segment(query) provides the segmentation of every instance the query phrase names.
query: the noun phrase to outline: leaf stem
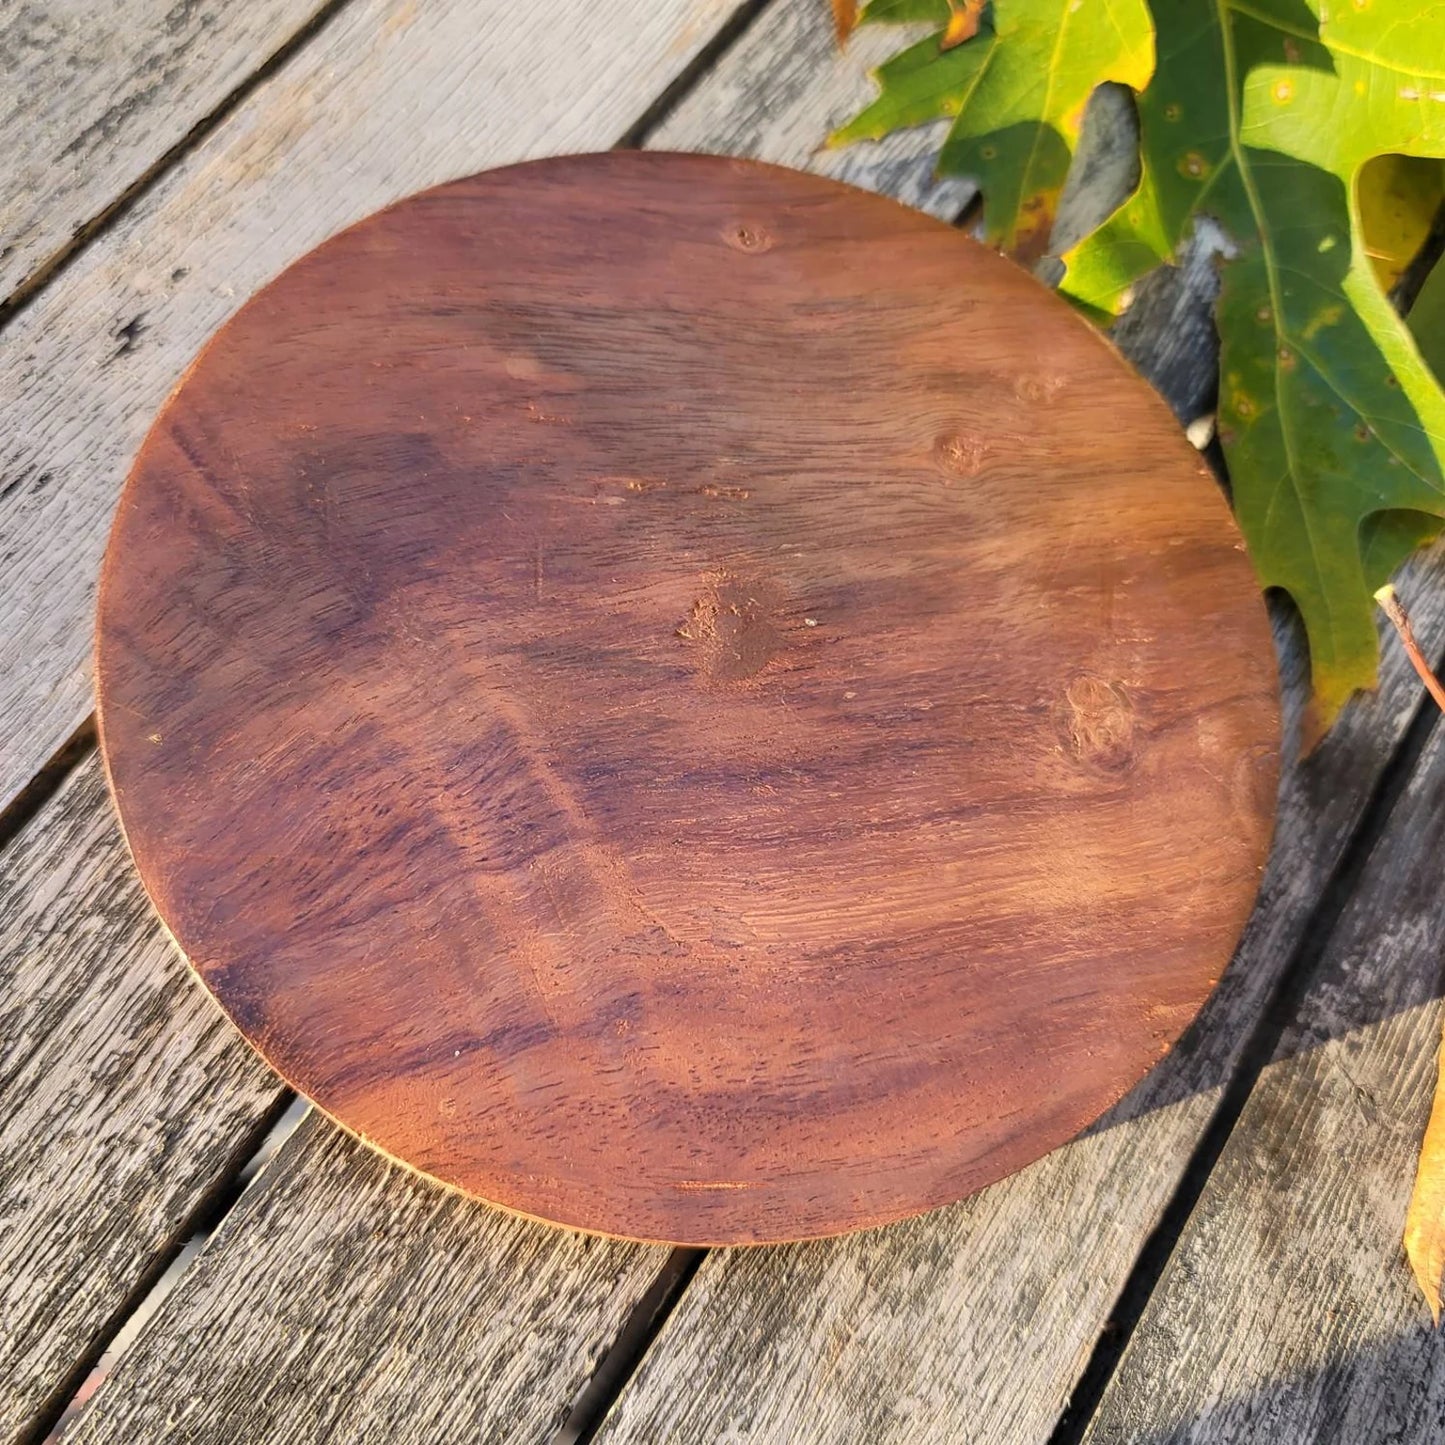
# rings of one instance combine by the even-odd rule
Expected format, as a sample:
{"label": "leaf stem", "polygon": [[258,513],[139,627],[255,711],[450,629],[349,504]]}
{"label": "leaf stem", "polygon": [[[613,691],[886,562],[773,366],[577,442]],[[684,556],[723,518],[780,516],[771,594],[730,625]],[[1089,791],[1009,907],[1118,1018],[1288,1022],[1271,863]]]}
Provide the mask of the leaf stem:
{"label": "leaf stem", "polygon": [[1392,585],[1387,584],[1374,592],[1375,599],[1396,629],[1407,655],[1419,677],[1441,710],[1445,713],[1445,689],[1424,656],[1414,635],[1409,616]]}

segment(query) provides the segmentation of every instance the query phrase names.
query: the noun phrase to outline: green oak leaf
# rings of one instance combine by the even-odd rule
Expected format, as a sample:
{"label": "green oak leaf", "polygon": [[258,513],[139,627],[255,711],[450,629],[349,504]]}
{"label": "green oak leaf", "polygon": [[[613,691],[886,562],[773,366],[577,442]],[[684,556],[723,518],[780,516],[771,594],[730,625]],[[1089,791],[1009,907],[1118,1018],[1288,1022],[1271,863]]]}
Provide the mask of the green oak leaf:
{"label": "green oak leaf", "polygon": [[1213,216],[1238,250],[1224,268],[1217,317],[1221,340],[1219,427],[1240,523],[1262,583],[1289,592],[1306,622],[1317,708],[1326,724],[1355,689],[1375,684],[1378,648],[1372,592],[1445,514],[1445,396],[1384,289],[1424,230],[1421,215],[1439,191],[1438,157],[1445,156],[1445,5],[1373,0],[1153,0],[1159,58],[1155,78],[1140,100],[1143,172],[1134,196],[1065,257],[1064,290],[1097,314],[1113,314],[1143,272],[1172,257],[1197,215]]}
{"label": "green oak leaf", "polygon": [[[1153,32],[1146,0],[995,0],[976,37],[946,50],[934,34],[902,51],[878,70],[879,98],[831,138],[834,145],[875,138],[897,129],[946,117],[952,121],[938,164],[941,171],[975,177],[984,195],[984,223],[988,241],[1025,260],[1043,253],[1091,93],[1102,82],[1111,80],[1142,90],[1154,64]],[[929,22],[943,27],[951,10],[946,0],[872,0],[859,23]]]}

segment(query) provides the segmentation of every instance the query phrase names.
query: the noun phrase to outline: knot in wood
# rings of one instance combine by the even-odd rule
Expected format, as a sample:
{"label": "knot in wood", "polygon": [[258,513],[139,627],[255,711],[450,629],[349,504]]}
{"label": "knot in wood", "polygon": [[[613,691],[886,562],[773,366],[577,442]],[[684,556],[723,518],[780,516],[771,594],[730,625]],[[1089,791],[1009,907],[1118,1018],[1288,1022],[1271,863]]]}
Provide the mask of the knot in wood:
{"label": "knot in wood", "polygon": [[1064,744],[1070,754],[1089,767],[1108,772],[1122,772],[1131,767],[1134,759],[1135,713],[1123,684],[1086,673],[1075,676],[1069,683],[1057,715]]}
{"label": "knot in wood", "polygon": [[747,254],[760,254],[771,249],[774,244],[773,237],[767,228],[756,222],[748,221],[741,221],[733,224],[724,230],[723,235],[727,244],[737,251]]}

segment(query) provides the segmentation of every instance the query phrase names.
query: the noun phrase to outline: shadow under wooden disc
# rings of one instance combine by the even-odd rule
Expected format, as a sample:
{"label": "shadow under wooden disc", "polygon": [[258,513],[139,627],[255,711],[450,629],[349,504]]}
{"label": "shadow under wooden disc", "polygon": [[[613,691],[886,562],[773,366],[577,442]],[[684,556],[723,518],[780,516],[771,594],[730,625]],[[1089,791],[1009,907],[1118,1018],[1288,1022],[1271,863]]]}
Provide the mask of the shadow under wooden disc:
{"label": "shadow under wooden disc", "polygon": [[267,1060],[336,1119],[413,1168],[523,1213],[609,1234],[683,1242],[773,1241],[854,1230],[958,1199],[1060,1145],[1123,1094],[1186,1027],[1226,964],[1252,904],[1274,814],[1277,721],[1273,653],[1258,589],[1222,497],[1164,406],[1092,330],[1028,276],[950,228],[871,194],[789,171],[713,158],[613,152],[474,176],[408,200],[321,246],[244,307],[203,353],[149,435],[121,501],[103,573],[97,649],[103,744],[119,810],[145,887],[200,975]]}

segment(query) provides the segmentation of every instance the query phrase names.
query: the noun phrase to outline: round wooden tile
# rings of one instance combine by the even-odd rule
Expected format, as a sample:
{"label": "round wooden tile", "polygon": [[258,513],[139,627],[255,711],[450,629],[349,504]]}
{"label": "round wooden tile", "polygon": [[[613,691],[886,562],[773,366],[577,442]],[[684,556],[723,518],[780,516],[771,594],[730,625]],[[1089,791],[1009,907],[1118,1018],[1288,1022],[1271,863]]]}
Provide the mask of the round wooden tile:
{"label": "round wooden tile", "polygon": [[123,822],[146,888],[195,967],[246,1036],[296,1088],[385,1153],[470,1193],[533,1216],[610,1234],[684,1242],[778,1241],[871,1226],[960,1198],[1061,1144],[1123,1094],[1186,1027],[1225,965],[1251,906],[1274,814],[1277,719],[1272,645],[1257,587],[1223,499],[1163,404],[1089,327],[1023,272],[941,223],[831,181],[722,158],[616,153],[502,169],[417,196],[322,245],[244,307],[203,353],[148,437],[122,499],[102,576],[98,653],[103,745]]}

